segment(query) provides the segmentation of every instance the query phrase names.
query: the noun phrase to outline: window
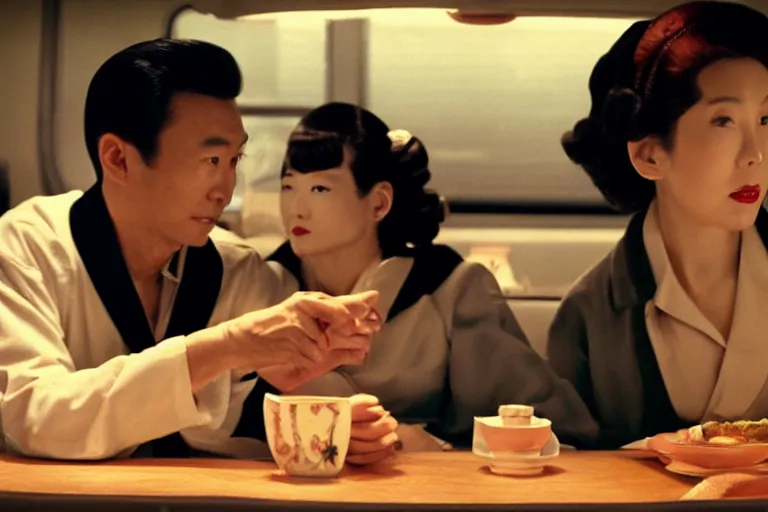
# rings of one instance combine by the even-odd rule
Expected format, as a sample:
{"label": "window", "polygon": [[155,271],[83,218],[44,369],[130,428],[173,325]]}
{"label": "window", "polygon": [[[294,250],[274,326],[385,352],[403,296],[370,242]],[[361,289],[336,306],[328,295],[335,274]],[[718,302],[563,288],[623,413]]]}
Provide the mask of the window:
{"label": "window", "polygon": [[593,64],[634,20],[591,18],[521,18],[501,26],[472,26],[456,23],[441,9],[376,9],[364,11],[297,12],[262,15],[236,20],[221,20],[188,9],[174,20],[174,36],[207,40],[223,46],[233,53],[243,69],[245,87],[240,103],[251,139],[234,205],[254,192],[262,205],[277,189],[278,173],[287,135],[303,112],[329,100],[356,101],[378,115],[393,128],[403,128],[422,138],[430,154],[433,185],[453,203],[464,201],[516,204],[600,205],[604,202],[585,174],[566,159],[559,142],[561,135],[589,111],[587,83]]}

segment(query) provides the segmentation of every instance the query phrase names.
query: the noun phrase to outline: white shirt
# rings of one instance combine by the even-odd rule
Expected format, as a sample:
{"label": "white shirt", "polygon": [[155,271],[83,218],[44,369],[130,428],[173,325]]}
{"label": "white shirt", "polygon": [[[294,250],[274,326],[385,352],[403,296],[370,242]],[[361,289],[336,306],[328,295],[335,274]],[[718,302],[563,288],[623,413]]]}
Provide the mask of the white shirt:
{"label": "white shirt", "polygon": [[[184,279],[184,248],[175,273],[167,267],[163,272],[158,322],[153,333],[158,344],[139,353],[130,353],[97,292],[75,244],[68,217],[73,204],[84,194],[76,191],[60,195],[32,198],[0,217],[0,409],[1,430],[8,449],[33,456],[67,459],[97,459],[130,454],[141,444],[179,430],[191,447],[223,454],[250,456],[253,449],[263,453],[263,442],[230,439],[239,419],[243,400],[254,386],[254,381],[240,382],[238,376],[227,372],[196,394],[192,394],[183,336],[164,340],[179,285]],[[280,302],[293,290],[282,278],[283,271],[264,262],[254,250],[236,241],[213,240],[224,265],[219,297],[208,324],[213,325]]]}

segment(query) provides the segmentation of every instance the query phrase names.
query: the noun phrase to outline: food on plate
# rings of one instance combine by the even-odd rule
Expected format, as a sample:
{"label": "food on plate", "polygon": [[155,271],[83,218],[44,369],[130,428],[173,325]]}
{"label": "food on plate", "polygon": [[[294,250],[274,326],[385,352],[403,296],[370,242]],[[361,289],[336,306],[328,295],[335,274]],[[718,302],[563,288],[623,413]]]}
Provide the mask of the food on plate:
{"label": "food on plate", "polygon": [[724,422],[712,421],[679,431],[678,436],[682,442],[693,443],[700,443],[725,446],[749,443],[768,443],[768,418],[757,421],[750,421],[744,420],[732,422]]}

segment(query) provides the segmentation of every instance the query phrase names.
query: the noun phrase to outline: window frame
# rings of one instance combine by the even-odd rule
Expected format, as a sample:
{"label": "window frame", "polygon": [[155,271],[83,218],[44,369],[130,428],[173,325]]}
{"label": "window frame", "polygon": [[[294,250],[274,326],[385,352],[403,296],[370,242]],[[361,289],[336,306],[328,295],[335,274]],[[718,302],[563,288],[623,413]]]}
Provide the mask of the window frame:
{"label": "window frame", "polygon": [[[325,102],[338,101],[352,103],[367,109],[368,45],[368,20],[350,19],[326,20],[326,57]],[[533,215],[606,216],[626,217],[625,213],[620,212],[605,201],[601,203],[584,202],[530,201],[507,201],[466,199],[459,197],[447,197],[451,213],[483,215]],[[317,107],[294,104],[264,106],[260,105],[238,104],[241,116],[275,117],[301,117]],[[166,29],[166,37],[174,37],[174,26],[178,17],[189,9],[203,15],[214,15],[209,13],[203,13],[188,4],[179,8],[169,17]],[[349,72],[350,62],[358,68],[353,74]],[[344,76],[345,80],[338,80],[337,76]]]}

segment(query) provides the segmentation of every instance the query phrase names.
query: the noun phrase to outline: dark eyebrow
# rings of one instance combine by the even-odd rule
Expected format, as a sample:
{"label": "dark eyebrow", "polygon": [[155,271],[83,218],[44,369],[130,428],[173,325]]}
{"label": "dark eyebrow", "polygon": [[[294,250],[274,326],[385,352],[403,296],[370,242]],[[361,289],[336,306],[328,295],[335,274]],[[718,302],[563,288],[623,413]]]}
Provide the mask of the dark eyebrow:
{"label": "dark eyebrow", "polygon": [[[207,137],[202,141],[201,146],[206,147],[210,147],[231,146],[232,144],[229,140],[222,137],[215,136],[213,137]],[[238,147],[245,145],[248,140],[248,135],[246,134],[244,139]]]}

